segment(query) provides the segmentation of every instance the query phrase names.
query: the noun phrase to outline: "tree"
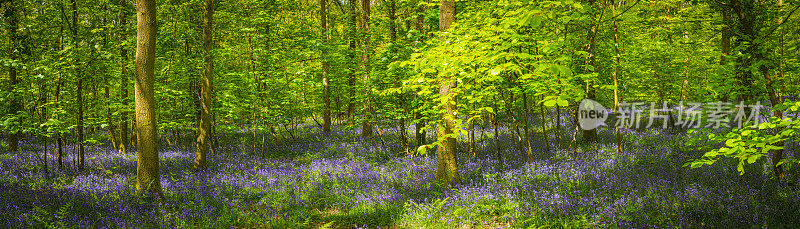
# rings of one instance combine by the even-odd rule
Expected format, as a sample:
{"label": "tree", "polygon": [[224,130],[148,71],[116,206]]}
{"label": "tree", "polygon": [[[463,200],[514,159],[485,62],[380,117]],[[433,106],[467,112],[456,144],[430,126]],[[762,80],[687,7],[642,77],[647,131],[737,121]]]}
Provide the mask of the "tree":
{"label": "tree", "polygon": [[[82,69],[77,68],[75,72],[76,76],[76,103],[78,107],[77,110],[77,138],[79,149],[79,170],[83,172],[85,165],[85,157],[84,134],[84,126],[83,91],[82,93],[83,85],[83,76]],[[71,0],[72,12],[72,25],[71,23],[72,39],[73,45],[78,44],[78,23],[77,25],[78,11],[77,4],[76,0]],[[78,60],[76,62],[80,63],[82,61]]]}
{"label": "tree", "polygon": [[156,17],[156,0],[136,0],[137,12],[137,40],[135,64],[135,85],[134,90],[136,109],[136,128],[138,153],[136,189],[138,193],[156,194],[161,195],[161,188],[159,170],[158,146],[154,91],[154,72],[157,22]]}
{"label": "tree", "polygon": [[204,0],[205,12],[204,10],[203,43],[203,58],[204,62],[202,80],[201,84],[199,132],[197,138],[194,165],[194,169],[204,169],[207,167],[206,156],[210,148],[211,130],[212,103],[213,85],[214,78],[213,73],[213,61],[211,52],[213,47],[213,26],[214,0]]}
{"label": "tree", "polygon": [[[739,101],[749,101],[756,95],[755,78],[753,69],[757,70],[765,80],[766,90],[765,94],[773,107],[783,103],[778,93],[775,83],[778,79],[770,72],[774,64],[768,56],[772,47],[766,42],[775,30],[786,21],[778,16],[778,26],[768,26],[769,21],[760,9],[767,9],[767,6],[762,3],[750,0],[733,0],[728,2],[717,2],[719,10],[723,13],[723,19],[727,26],[733,29],[734,48],[740,50],[743,55],[737,55],[735,60],[736,64],[735,68],[737,76],[737,82],[741,92],[738,96]],[[773,171],[775,176],[782,180],[786,176],[780,163],[783,159],[783,149],[776,149],[772,151]],[[783,118],[782,110],[773,108],[773,115],[779,120]],[[727,52],[726,41],[730,37],[723,37],[723,52]],[[786,18],[788,19],[800,6],[793,9]],[[778,126],[775,132],[780,132],[784,129]],[[726,17],[732,12],[733,18]],[[781,146],[785,143],[781,141],[777,145]],[[781,1],[778,7],[784,6]]]}
{"label": "tree", "polygon": [[[442,142],[437,153],[437,177],[440,183],[447,185],[458,183],[460,179],[456,159],[457,144],[454,131],[455,127],[455,119],[456,103],[454,89],[455,83],[451,76],[445,74],[441,74],[440,88],[439,92],[442,99],[442,106],[441,123],[439,129],[439,137],[442,138]],[[439,10],[439,27],[440,31],[447,31],[455,20],[456,9],[454,0],[441,0]]]}
{"label": "tree", "polygon": [[121,70],[120,75],[120,101],[123,107],[120,113],[121,119],[120,132],[119,149],[122,154],[126,154],[129,141],[128,134],[128,120],[129,114],[127,110],[128,108],[128,88],[129,74],[127,71],[128,56],[127,52],[128,50],[125,43],[127,39],[127,16],[126,12],[127,6],[127,0],[120,0],[120,8],[118,14],[118,22],[120,26],[119,37],[121,43],[120,46]]}
{"label": "tree", "polygon": [[[18,18],[15,1],[10,1],[7,10],[9,29],[8,27],[10,43],[11,45],[9,48],[9,56],[12,62],[17,61],[17,56],[16,52],[17,42]],[[17,74],[16,63],[12,63],[8,69],[9,83],[10,89],[12,92],[12,97],[10,103],[10,113],[12,117],[18,115],[17,113],[21,111],[20,103],[16,94],[16,88],[18,83]],[[14,152],[18,150],[19,131],[14,128],[9,133],[7,150],[10,152]]]}
{"label": "tree", "polygon": [[[617,111],[619,108],[619,82],[620,54],[618,35],[618,28],[616,16],[614,17],[612,22],[613,34],[613,42],[615,59],[615,63],[614,68],[612,72],[613,83],[614,105],[613,110]],[[615,142],[617,145],[617,154],[621,155],[623,150],[621,137],[620,130],[619,126],[615,126],[614,130],[615,136]],[[612,2],[612,15],[616,15],[616,11],[617,6],[615,2]]]}
{"label": "tree", "polygon": [[355,106],[356,78],[356,63],[357,35],[357,23],[356,0],[348,0],[349,9],[348,14],[349,21],[348,22],[348,50],[347,54],[348,60],[348,88],[349,92],[348,96],[347,113],[348,119],[350,120],[350,124],[352,124]]}
{"label": "tree", "polygon": [[362,37],[363,47],[362,66],[365,88],[365,98],[364,105],[365,119],[362,124],[362,137],[372,137],[373,127],[371,122],[372,106],[371,90],[369,86],[370,82],[370,21],[370,14],[371,0],[362,0],[362,9],[363,31]]}
{"label": "tree", "polygon": [[[586,68],[584,73],[588,74],[596,71],[596,38],[598,25],[593,16],[593,11],[595,0],[589,0],[587,3],[591,13],[590,18],[590,23],[587,27],[587,36],[586,51],[589,55],[585,62]],[[586,82],[586,99],[595,99],[595,94],[593,84],[591,80],[587,79]],[[597,133],[596,129],[589,130],[583,130],[583,136],[586,140],[591,141],[595,141]]]}
{"label": "tree", "polygon": [[319,0],[320,8],[320,21],[322,32],[322,49],[321,53],[322,57],[322,71],[323,101],[323,133],[328,134],[331,129],[331,111],[330,100],[329,69],[330,67],[327,58],[327,46],[328,40],[327,7],[327,0]]}

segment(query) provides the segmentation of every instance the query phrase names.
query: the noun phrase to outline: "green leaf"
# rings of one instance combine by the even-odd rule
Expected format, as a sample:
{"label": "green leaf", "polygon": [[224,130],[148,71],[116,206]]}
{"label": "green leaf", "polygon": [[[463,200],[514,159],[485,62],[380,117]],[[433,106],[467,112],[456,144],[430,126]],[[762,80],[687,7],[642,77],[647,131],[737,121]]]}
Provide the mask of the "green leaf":
{"label": "green leaf", "polygon": [[759,159],[760,156],[758,155],[752,155],[747,159],[747,163],[750,164],[754,163],[757,159]]}
{"label": "green leaf", "polygon": [[568,101],[567,100],[559,99],[557,101],[558,106],[565,107],[569,105]]}
{"label": "green leaf", "polygon": [[543,19],[545,18],[538,14],[534,14],[529,18],[530,26],[534,27],[538,27],[540,26]]}
{"label": "green leaf", "polygon": [[745,161],[739,161],[738,165],[737,166],[737,170],[740,174],[741,175],[745,174],[744,173],[743,162]]}
{"label": "green leaf", "polygon": [[423,155],[427,153],[427,148],[426,146],[428,145],[421,145],[423,146],[419,146],[417,149],[418,154],[423,154]]}
{"label": "green leaf", "polygon": [[739,141],[738,139],[729,139],[725,141],[726,146],[727,146],[732,148],[737,146]]}

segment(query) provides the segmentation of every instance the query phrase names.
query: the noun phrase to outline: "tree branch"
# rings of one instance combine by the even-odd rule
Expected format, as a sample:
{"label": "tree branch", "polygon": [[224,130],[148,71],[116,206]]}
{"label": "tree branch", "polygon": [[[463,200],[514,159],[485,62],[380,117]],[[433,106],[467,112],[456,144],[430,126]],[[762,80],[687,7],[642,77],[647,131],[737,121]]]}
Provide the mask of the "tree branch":
{"label": "tree branch", "polygon": [[765,34],[761,37],[759,38],[767,38],[771,36],[774,32],[789,20],[793,13],[799,9],[800,7],[800,5],[799,5],[793,9],[784,19],[782,22],[773,28],[767,33]]}

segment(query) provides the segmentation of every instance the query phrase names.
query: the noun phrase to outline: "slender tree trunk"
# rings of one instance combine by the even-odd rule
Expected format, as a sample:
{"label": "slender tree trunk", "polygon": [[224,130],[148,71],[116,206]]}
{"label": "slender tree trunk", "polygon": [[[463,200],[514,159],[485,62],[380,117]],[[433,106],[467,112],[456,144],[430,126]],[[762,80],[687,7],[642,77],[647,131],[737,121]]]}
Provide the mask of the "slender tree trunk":
{"label": "slender tree trunk", "polygon": [[362,137],[371,137],[373,132],[372,117],[372,99],[370,83],[370,74],[371,69],[370,62],[371,43],[370,32],[370,16],[371,0],[362,0],[362,7],[363,33],[363,54],[362,65],[365,88],[364,93],[366,97],[364,103],[365,119],[362,124]]}
{"label": "slender tree trunk", "polygon": [[506,108],[506,112],[509,118],[510,116],[512,125],[509,128],[516,138],[516,142],[515,142],[520,154],[525,154],[526,152],[524,144],[524,135],[520,129],[518,122],[520,122],[518,119],[518,115],[514,111],[514,106],[516,103],[514,92],[509,90],[508,103],[509,104]]}
{"label": "slender tree trunk", "polygon": [[[441,116],[441,123],[439,136],[442,140],[442,144],[437,153],[437,176],[440,183],[444,185],[450,185],[460,183],[460,178],[456,158],[457,144],[455,136],[455,128],[456,96],[453,92],[455,85],[455,80],[449,75],[442,75],[440,81],[440,95],[444,97],[442,106],[444,109]],[[454,0],[441,0],[439,11],[439,27],[440,31],[446,31],[455,20],[456,10]]]}
{"label": "slender tree trunk", "polygon": [[213,17],[215,5],[214,0],[204,0],[205,11],[203,19],[204,23],[203,30],[203,57],[204,61],[201,88],[201,103],[200,126],[196,144],[196,149],[194,163],[194,168],[200,170],[206,169],[207,165],[206,157],[211,147],[210,140],[212,137],[211,129],[212,103],[211,95],[213,94],[213,84],[214,80],[213,71],[213,58],[211,52],[213,48]]}
{"label": "slender tree trunk", "polygon": [[[82,93],[83,85],[83,80],[82,71],[80,68],[76,70],[76,77],[77,79],[76,86],[77,122],[77,137],[79,157],[78,166],[79,164],[79,171],[84,171],[85,167],[85,157],[84,134],[84,130],[83,91]],[[73,42],[78,42],[77,20],[78,16],[78,10],[76,0],[71,0],[72,12],[72,34]],[[81,63],[81,61],[77,59],[76,63]]]}
{"label": "slender tree trunk", "polygon": [[755,22],[756,14],[761,13],[754,9],[753,2],[747,1],[739,1],[732,5],[733,13],[737,18],[736,22],[731,22],[728,24],[735,24],[737,31],[731,34],[737,35],[733,47],[745,47],[742,52],[751,56],[738,55],[736,59],[736,71],[738,75],[739,93],[737,100],[742,101],[750,100],[753,96],[754,77],[751,68],[755,64],[764,58],[760,52],[762,42],[756,39],[758,30]]}
{"label": "slender tree trunk", "polygon": [[530,124],[529,119],[530,115],[529,113],[528,98],[527,93],[523,92],[521,95],[523,103],[522,105],[523,115],[523,121],[524,141],[526,145],[526,151],[528,162],[529,164],[534,162],[533,161],[533,155],[531,146],[530,135]]}
{"label": "slender tree trunk", "polygon": [[328,40],[327,9],[327,0],[319,0],[320,8],[320,20],[322,31],[322,38],[323,44],[321,52],[322,58],[322,81],[323,91],[322,93],[324,109],[323,110],[323,134],[329,134],[331,129],[330,91],[329,78],[329,64],[327,58],[327,44]]}
{"label": "slender tree trunk", "polygon": [[555,133],[556,137],[556,141],[558,145],[558,147],[559,149],[562,145],[562,141],[561,134],[562,136],[561,127],[561,109],[559,105],[557,103],[556,105],[556,128]]}
{"label": "slender tree trunk", "polygon": [[[615,57],[616,64],[612,73],[614,86],[614,110],[615,112],[619,110],[619,95],[618,82],[619,74],[620,58],[620,54],[618,36],[618,29],[617,22],[616,18],[612,22],[614,35],[613,36]],[[619,126],[615,126],[615,139],[617,147],[617,154],[621,155],[623,150],[621,136]],[[616,4],[612,8],[612,15],[616,15]]]}
{"label": "slender tree trunk", "polygon": [[[406,119],[405,115],[407,112],[407,106],[405,98],[405,94],[398,94],[398,99],[400,103],[400,106],[403,111],[403,116],[400,120],[400,140],[404,151],[406,155],[411,156],[408,144],[408,137],[406,127]],[[397,51],[397,31],[396,18],[397,20],[396,11],[396,0],[389,0],[389,15],[388,13],[389,21],[390,40],[392,44],[389,49],[392,53]]]}
{"label": "slender tree trunk", "polygon": [[[540,103],[541,123],[541,127],[546,149],[549,153],[550,149],[550,145],[547,135],[548,137],[548,133],[546,129],[546,115],[545,108],[543,103]],[[544,95],[542,95],[542,100],[544,99]]]}
{"label": "slender tree trunk", "polygon": [[159,169],[158,145],[154,93],[154,67],[157,23],[156,18],[156,0],[136,0],[137,14],[137,43],[135,65],[135,85],[134,90],[136,109],[137,154],[138,158],[136,184],[137,193],[157,194],[161,197],[161,189]]}
{"label": "slender tree trunk", "polygon": [[[476,145],[475,138],[475,130],[476,126],[475,124],[475,120],[474,120],[469,123],[470,134],[469,132],[469,151],[472,154],[471,159],[475,160],[476,156],[476,150],[477,152],[475,145]],[[474,111],[476,110],[475,103],[473,103],[472,106],[472,110]]]}
{"label": "slender tree trunk", "polygon": [[723,9],[722,15],[723,15],[722,23],[723,25],[721,43],[721,48],[720,65],[727,65],[727,57],[730,52],[730,41],[731,37],[730,26],[730,14],[727,9]]}
{"label": "slender tree trunk", "polygon": [[427,144],[426,139],[427,132],[423,129],[425,125],[423,122],[423,117],[420,111],[416,111],[414,115],[414,119],[418,122],[415,126],[415,133],[416,147],[419,147],[423,145]]}
{"label": "slender tree trunk", "polygon": [[572,154],[576,156],[577,156],[577,144],[578,144],[577,140],[577,136],[580,129],[579,127],[578,118],[578,107],[576,104],[575,109],[571,111],[572,115],[572,122],[575,127],[574,131],[572,134],[572,139],[570,145],[572,149]]}
{"label": "slender tree trunk", "polygon": [[400,124],[399,122],[400,130],[400,138],[402,146],[406,156],[411,156],[411,152],[409,148],[408,136],[406,126],[407,125],[405,115],[405,111],[406,103],[405,105],[405,100],[401,95],[400,99],[401,107],[403,107],[404,111],[404,116],[400,118]]}
{"label": "slender tree trunk", "polygon": [[[778,95],[774,85],[775,80],[771,74],[769,70],[764,64],[759,67],[760,72],[763,74],[767,81],[767,85],[768,95],[771,103],[773,107],[777,105],[782,103],[781,99]],[[784,180],[785,176],[782,165],[778,165],[779,162],[782,161],[783,155],[783,149],[779,149],[777,150],[773,150],[772,153],[773,171],[776,177],[780,180]],[[779,119],[783,119],[783,115],[781,109],[772,109],[773,115]],[[776,143],[777,146],[784,146],[785,141],[781,141]],[[783,127],[778,127],[775,133],[780,133],[783,129]]]}
{"label": "slender tree trunk", "polygon": [[107,130],[111,139],[112,144],[113,148],[117,151],[119,150],[118,142],[116,136],[116,129],[111,115],[111,111],[110,107],[111,107],[110,91],[109,86],[110,82],[107,81],[104,90],[106,98],[108,98],[106,105],[106,124],[109,128]]}
{"label": "slender tree trunk", "polygon": [[[422,128],[426,125],[422,123],[423,117],[421,111],[418,110],[414,112],[414,119],[418,122],[415,126],[415,138],[417,147],[427,144],[426,140],[427,132]],[[424,5],[417,2],[414,10],[417,15],[414,24],[420,35],[415,42],[420,45],[423,41],[425,33],[424,28],[424,18],[422,15],[424,12]],[[418,108],[421,107],[421,103],[418,103]]]}
{"label": "slender tree trunk", "polygon": [[[592,17],[590,24],[587,28],[587,41],[586,51],[590,54],[586,62],[588,66],[596,67],[596,56],[595,52],[596,46],[596,38],[598,25],[594,22]],[[586,98],[591,99],[595,99],[594,89],[592,85],[591,80],[586,80]],[[594,142],[596,138],[596,128],[591,130],[584,130],[583,135],[585,139],[590,142]],[[595,0],[588,0],[588,7],[593,8]],[[592,72],[597,70],[589,71],[587,68],[586,73]]]}
{"label": "slender tree trunk", "polygon": [[357,33],[357,23],[356,0],[348,0],[349,10],[349,22],[348,57],[348,89],[349,91],[347,109],[348,124],[353,125],[354,114],[356,95],[356,71]]}
{"label": "slender tree trunk", "polygon": [[[39,100],[39,104],[41,104],[41,110],[39,118],[39,124],[45,124],[49,116],[48,114],[48,110],[46,105],[48,100],[49,88],[46,81],[44,79],[40,79],[38,83],[39,83],[39,93],[40,91]],[[39,139],[43,140],[42,141],[42,145],[44,146],[44,150],[42,152],[44,160],[43,161],[45,178],[49,177],[49,173],[48,152],[49,151],[48,146],[49,136],[45,136],[48,130],[42,130],[42,134],[41,134]]]}
{"label": "slender tree trunk", "polygon": [[499,137],[500,132],[499,131],[499,122],[498,111],[497,100],[496,96],[493,96],[493,100],[494,100],[493,104],[495,113],[492,116],[494,131],[493,135],[494,135],[495,150],[498,162],[502,161],[502,157],[501,152]]}
{"label": "slender tree trunk", "polygon": [[128,130],[129,126],[128,121],[130,115],[127,111],[128,105],[128,88],[129,74],[127,71],[128,58],[127,49],[124,43],[127,39],[127,15],[125,10],[127,9],[127,0],[120,0],[120,9],[118,15],[118,19],[120,26],[119,38],[121,43],[120,48],[120,56],[122,60],[120,79],[120,101],[123,107],[120,113],[121,119],[120,129],[119,152],[126,154],[129,143]]}
{"label": "slender tree trunk", "polygon": [[[18,17],[15,4],[16,1],[10,1],[7,9],[7,13],[9,17],[9,27],[8,29],[10,42],[9,57],[12,61],[17,61],[17,55],[15,51],[17,46]],[[19,96],[17,94],[16,88],[18,83],[16,67],[9,65],[8,67],[9,85],[12,92],[10,103],[10,115],[16,115],[21,111],[20,104],[18,100]],[[16,152],[18,148],[19,136],[19,131],[13,126],[8,137],[8,143],[7,148],[9,152]]]}
{"label": "slender tree trunk", "polygon": [[[785,33],[784,28],[781,26],[777,28],[779,35],[778,41],[779,45],[778,55],[778,59],[781,60],[785,59],[785,43],[784,39]],[[784,79],[785,73],[784,67],[785,63],[783,60],[778,63],[778,74],[777,79],[780,80]],[[783,12],[784,10],[783,5],[784,7],[784,0],[778,0],[778,6],[780,7],[780,11]],[[794,150],[793,154],[794,158],[800,158],[800,150]],[[777,24],[784,24],[784,19],[780,18]],[[785,84],[781,84],[783,89],[782,88],[783,93],[786,93]],[[772,86],[772,90],[777,90],[773,84]],[[776,97],[780,98],[779,93]]]}
{"label": "slender tree trunk", "polygon": [[[63,171],[63,145],[64,141],[63,138],[60,129],[56,132],[57,144],[57,158],[59,169]],[[63,84],[62,77],[62,73],[59,71],[59,75],[55,93],[55,98],[57,109],[61,108],[60,104],[61,100],[60,93],[61,95],[61,88]],[[60,27],[59,40],[59,50],[63,50],[63,23]],[[55,112],[56,120],[60,120],[59,112]],[[63,7],[60,8],[63,10]]]}

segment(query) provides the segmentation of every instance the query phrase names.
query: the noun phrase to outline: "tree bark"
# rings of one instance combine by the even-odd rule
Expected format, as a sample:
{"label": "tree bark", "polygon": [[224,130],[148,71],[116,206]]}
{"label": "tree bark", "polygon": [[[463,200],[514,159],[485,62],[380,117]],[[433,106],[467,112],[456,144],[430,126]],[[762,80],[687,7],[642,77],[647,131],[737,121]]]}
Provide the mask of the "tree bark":
{"label": "tree bark", "polygon": [[754,77],[751,69],[752,65],[758,63],[762,58],[760,51],[760,41],[755,40],[758,30],[755,23],[756,13],[754,9],[753,2],[747,1],[738,1],[731,3],[732,12],[738,20],[735,23],[737,32],[733,34],[737,36],[734,43],[734,47],[738,47],[747,45],[743,52],[752,56],[746,57],[740,54],[736,59],[736,69],[738,81],[736,82],[740,85],[739,94],[737,100],[742,101],[750,100],[752,98]]}
{"label": "tree bark", "polygon": [[362,0],[362,7],[363,33],[363,54],[362,65],[365,88],[364,92],[365,98],[364,105],[365,119],[362,124],[362,137],[372,137],[373,127],[371,122],[372,110],[372,103],[370,83],[370,54],[371,50],[370,43],[370,21],[369,23],[370,16],[371,0]]}
{"label": "tree bark", "polygon": [[106,124],[108,129],[107,130],[110,137],[113,148],[117,151],[119,150],[118,139],[117,141],[116,134],[116,129],[111,114],[111,103],[110,90],[109,86],[110,82],[107,81],[104,90],[105,95],[108,99],[106,103]]}
{"label": "tree bark", "polygon": [[[441,75],[440,96],[443,97],[442,103],[443,111],[441,117],[441,125],[439,128],[439,137],[442,138],[442,143],[437,154],[437,176],[440,183],[444,185],[448,185],[456,184],[460,182],[456,157],[457,144],[454,131],[455,127],[456,97],[452,90],[455,86],[454,79],[449,75]],[[440,31],[446,31],[455,20],[456,10],[454,0],[441,0],[439,11],[439,27]]]}
{"label": "tree bark", "polygon": [[[613,29],[613,35],[615,58],[616,64],[612,73],[614,86],[614,111],[619,110],[619,95],[618,82],[619,74],[620,58],[620,54],[618,36],[618,29],[617,22],[616,18],[612,21]],[[615,139],[617,146],[617,154],[621,155],[623,150],[620,131],[619,126],[616,126],[614,132],[615,130]],[[616,15],[616,4],[612,8],[612,15]]]}
{"label": "tree bark", "polygon": [[[63,146],[64,142],[63,137],[59,128],[56,133],[57,143],[57,158],[59,169],[63,171]],[[56,107],[57,106],[59,110],[61,107],[60,103],[61,99],[61,88],[63,84],[62,75],[59,71],[59,76],[57,82],[55,94]],[[59,31],[59,50],[64,50],[63,43],[63,35],[64,25],[62,24]],[[57,120],[60,120],[59,112],[54,112]],[[63,14],[63,5],[61,7],[62,12]]]}
{"label": "tree bark", "polygon": [[213,48],[213,17],[215,5],[214,0],[203,0],[205,8],[204,14],[203,39],[203,60],[204,58],[203,73],[201,83],[201,103],[199,131],[196,144],[196,149],[194,161],[194,168],[200,170],[206,169],[207,165],[206,157],[211,147],[210,140],[212,136],[211,129],[212,103],[211,95],[213,94],[213,83],[214,79],[213,72],[213,59],[211,52]]}
{"label": "tree bark", "polygon": [[[13,61],[17,61],[16,49],[17,43],[18,17],[15,4],[15,1],[10,1],[8,5],[7,13],[9,14],[9,39],[10,39],[9,58]],[[19,101],[17,93],[15,89],[18,83],[16,66],[10,65],[8,69],[9,83],[10,89],[12,92],[10,103],[10,115],[16,115],[21,110]],[[19,131],[14,129],[17,127],[12,127],[8,137],[8,143],[7,148],[9,152],[16,152],[18,148],[19,136]]]}
{"label": "tree bark", "polygon": [[497,103],[497,97],[493,95],[493,109],[494,113],[492,115],[492,119],[494,131],[493,136],[494,134],[495,151],[497,158],[497,162],[499,165],[502,160],[501,150],[500,146],[499,135],[499,116],[498,118],[499,109]]}
{"label": "tree bark", "polygon": [[730,47],[730,40],[731,36],[730,31],[730,14],[727,9],[723,9],[722,15],[723,15],[722,23],[724,27],[723,28],[721,34],[722,34],[721,41],[721,48],[720,65],[727,65],[727,56],[729,55]]}
{"label": "tree bark", "polygon": [[159,169],[158,145],[154,93],[154,68],[157,22],[156,17],[156,0],[136,0],[137,14],[137,43],[135,65],[135,85],[134,90],[136,109],[136,126],[138,153],[136,189],[138,193],[156,194],[161,195],[161,189]]}
{"label": "tree bark", "polygon": [[[590,24],[587,28],[587,41],[586,51],[590,54],[586,62],[587,66],[596,67],[596,53],[595,55],[597,29],[598,25],[594,22],[592,17]],[[593,86],[590,80],[586,80],[586,99],[595,99],[595,95]],[[596,128],[591,130],[584,130],[583,135],[584,139],[590,142],[594,142],[596,138]],[[588,0],[588,7],[594,7],[594,0]],[[597,70],[595,69],[589,72],[589,69],[586,69],[586,73],[593,72]]]}
{"label": "tree bark", "polygon": [[[408,144],[408,137],[406,127],[406,121],[407,105],[405,97],[406,95],[401,92],[398,96],[400,107],[403,111],[403,117],[400,118],[400,140],[404,151],[407,156],[411,155]],[[389,33],[392,44],[389,49],[392,52],[396,52],[397,42],[397,28],[396,21],[397,17],[396,12],[397,9],[396,4],[396,0],[389,0],[389,21],[390,33]]]}
{"label": "tree bark", "polygon": [[[544,140],[547,152],[549,152],[551,148],[550,143],[548,139],[548,133],[546,129],[546,115],[545,108],[543,103],[540,103],[540,105],[541,123],[540,121],[542,131],[543,139]],[[544,99],[544,95],[542,95],[541,98]]]}
{"label": "tree bark", "polygon": [[[769,70],[764,64],[759,67],[760,72],[763,74],[767,81],[767,87],[769,99],[771,103],[773,108],[777,105],[783,103],[778,95],[774,85],[775,79],[771,75]],[[784,171],[782,165],[778,165],[779,162],[782,161],[783,155],[783,149],[772,150],[772,155],[773,171],[776,177],[780,180],[784,180],[785,176]],[[781,109],[772,109],[773,115],[779,119],[783,119],[783,115]],[[776,143],[777,146],[784,146],[785,141],[781,141]],[[778,127],[775,133],[780,133],[783,129],[783,127]]]}
{"label": "tree bark", "polygon": [[418,122],[415,125],[415,135],[416,147],[419,147],[423,145],[427,144],[426,139],[427,134],[425,130],[422,128],[426,125],[423,122],[423,117],[420,111],[416,111],[414,115],[414,119]]}
{"label": "tree bark", "polygon": [[125,45],[125,41],[127,40],[127,15],[125,11],[127,7],[127,0],[120,0],[120,9],[118,15],[118,19],[120,26],[119,39],[121,43],[120,48],[120,56],[123,61],[122,62],[120,78],[120,101],[123,107],[120,113],[121,119],[120,129],[119,152],[123,154],[127,154],[127,148],[129,144],[128,130],[129,126],[128,121],[130,114],[126,111],[128,107],[128,82],[129,78],[127,70],[128,56],[127,52],[128,50]]}
{"label": "tree bark", "polygon": [[356,75],[356,64],[357,40],[357,23],[356,0],[348,0],[349,8],[349,26],[348,53],[348,82],[349,98],[347,108],[348,125],[353,125],[354,112],[356,99]]}
{"label": "tree bark", "polygon": [[322,42],[323,44],[321,52],[322,58],[322,79],[323,93],[322,93],[324,109],[323,110],[323,134],[329,134],[331,129],[330,85],[329,84],[329,64],[327,58],[327,45],[328,41],[327,8],[327,0],[319,0],[320,8],[320,20],[322,31]]}
{"label": "tree bark", "polygon": [[[79,159],[78,163],[79,171],[84,171],[85,167],[85,157],[84,134],[84,126],[83,95],[82,91],[83,87],[83,80],[82,71],[79,67],[75,72],[76,76],[76,89],[77,97],[76,95],[77,113],[77,139],[78,145]],[[71,0],[72,12],[72,27],[71,25],[73,43],[78,41],[77,21],[78,15],[78,10],[76,0]],[[79,63],[82,61],[78,60],[75,62]]]}
{"label": "tree bark", "polygon": [[522,103],[523,116],[522,120],[524,125],[523,127],[524,135],[524,141],[526,145],[526,151],[528,163],[533,163],[533,156],[530,139],[530,124],[529,119],[530,115],[529,113],[528,98],[527,93],[525,93],[523,88],[523,92],[521,94],[523,105]]}

